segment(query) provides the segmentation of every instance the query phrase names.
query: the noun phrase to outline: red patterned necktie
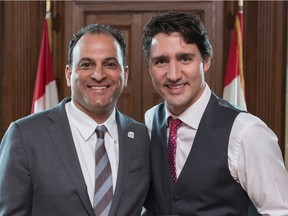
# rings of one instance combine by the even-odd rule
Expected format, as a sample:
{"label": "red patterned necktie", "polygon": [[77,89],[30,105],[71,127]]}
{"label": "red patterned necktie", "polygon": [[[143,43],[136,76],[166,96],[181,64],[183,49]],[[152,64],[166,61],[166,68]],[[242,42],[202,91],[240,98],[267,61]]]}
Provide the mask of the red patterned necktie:
{"label": "red patterned necktie", "polygon": [[171,116],[169,119],[169,122],[170,128],[168,142],[167,155],[169,167],[172,179],[174,179],[173,180],[175,184],[177,180],[176,169],[176,152],[177,142],[176,144],[177,136],[177,131],[179,128],[181,124],[181,120],[177,119],[173,119]]}

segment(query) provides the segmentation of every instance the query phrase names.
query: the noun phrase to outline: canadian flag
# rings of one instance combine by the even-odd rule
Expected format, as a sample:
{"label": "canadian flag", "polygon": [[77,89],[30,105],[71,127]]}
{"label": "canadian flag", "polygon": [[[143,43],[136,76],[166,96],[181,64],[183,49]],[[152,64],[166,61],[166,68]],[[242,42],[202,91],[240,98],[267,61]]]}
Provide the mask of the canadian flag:
{"label": "canadian flag", "polygon": [[226,70],[226,74],[224,82],[223,99],[224,99],[237,106],[243,110],[247,110],[245,99],[245,88],[243,72],[243,39],[242,41],[243,33],[243,9],[242,11],[243,4],[239,6],[239,10],[235,20],[235,24],[231,41],[229,53],[228,62]]}
{"label": "canadian flag", "polygon": [[40,54],[38,62],[37,76],[36,79],[31,113],[35,113],[50,108],[54,106],[59,102],[58,97],[56,83],[54,76],[54,72],[51,55],[50,51],[48,21],[49,17],[47,15],[44,21],[44,27],[41,44]]}

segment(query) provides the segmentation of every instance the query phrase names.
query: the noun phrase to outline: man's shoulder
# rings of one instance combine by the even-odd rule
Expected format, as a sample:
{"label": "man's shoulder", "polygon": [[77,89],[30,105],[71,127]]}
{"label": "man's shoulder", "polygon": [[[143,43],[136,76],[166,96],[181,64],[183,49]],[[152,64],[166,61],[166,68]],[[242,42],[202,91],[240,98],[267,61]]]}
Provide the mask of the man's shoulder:
{"label": "man's shoulder", "polygon": [[163,102],[158,104],[157,104],[152,107],[145,112],[145,117],[148,116],[146,117],[150,116],[148,117],[154,116],[155,113],[157,109],[166,107],[164,105],[166,104]]}
{"label": "man's shoulder", "polygon": [[118,110],[117,111],[118,119],[122,122],[123,122],[128,125],[137,126],[144,126],[144,123],[137,120],[132,117],[125,114]]}
{"label": "man's shoulder", "polygon": [[35,122],[43,121],[47,116],[50,111],[51,110],[47,110],[39,112],[31,114],[30,114],[15,121],[15,123],[19,125],[23,125],[30,124],[34,122],[37,123]]}
{"label": "man's shoulder", "polygon": [[66,116],[66,114],[63,103],[60,103],[54,107],[50,108],[46,110],[31,114],[30,114],[15,121],[16,124],[22,127],[33,126],[37,127],[37,125],[41,125],[46,124],[42,122],[50,121],[54,122],[55,121],[59,118],[64,119],[62,118]]}

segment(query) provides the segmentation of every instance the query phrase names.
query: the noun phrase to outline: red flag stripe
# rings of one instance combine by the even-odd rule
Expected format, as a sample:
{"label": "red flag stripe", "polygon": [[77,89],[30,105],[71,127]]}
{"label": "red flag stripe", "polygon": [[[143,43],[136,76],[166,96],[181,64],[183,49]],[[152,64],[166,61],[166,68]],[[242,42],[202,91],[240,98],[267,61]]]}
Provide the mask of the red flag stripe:
{"label": "red flag stripe", "polygon": [[[44,26],[42,38],[41,43],[40,53],[38,62],[37,75],[36,79],[35,84],[33,99],[31,112],[34,113],[35,111],[35,103],[37,100],[45,95],[45,89],[48,84],[55,80],[54,76],[54,72],[51,55],[50,51],[49,40],[49,35],[48,22],[46,18],[44,21]],[[57,100],[55,101],[58,101],[58,96],[56,94]],[[49,108],[44,105],[42,107]],[[54,105],[56,104],[51,104]]]}
{"label": "red flag stripe", "polygon": [[225,86],[232,82],[232,80],[240,74],[240,71],[242,71],[242,78],[243,76],[243,63],[242,65],[243,60],[242,55],[243,55],[242,48],[242,34],[241,27],[242,13],[238,13],[238,16],[236,16],[235,23],[235,28],[233,29],[233,33],[230,45],[229,55],[228,60],[228,64],[227,64],[225,81],[224,82],[224,86]]}
{"label": "red flag stripe", "polygon": [[243,13],[242,9],[240,9],[235,19],[235,24],[232,35],[230,46],[228,59],[225,78],[224,83],[223,98],[241,108],[245,110],[247,109],[245,99],[245,86],[243,68]]}

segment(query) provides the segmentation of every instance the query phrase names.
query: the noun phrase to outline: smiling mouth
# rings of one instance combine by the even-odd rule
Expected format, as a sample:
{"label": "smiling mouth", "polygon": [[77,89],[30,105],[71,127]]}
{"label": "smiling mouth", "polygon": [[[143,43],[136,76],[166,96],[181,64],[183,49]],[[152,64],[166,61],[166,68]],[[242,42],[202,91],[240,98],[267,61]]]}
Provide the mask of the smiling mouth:
{"label": "smiling mouth", "polygon": [[165,85],[170,89],[179,89],[184,87],[186,85],[184,84],[179,84],[177,85]]}
{"label": "smiling mouth", "polygon": [[108,86],[89,86],[90,89],[95,90],[103,90],[108,88]]}

